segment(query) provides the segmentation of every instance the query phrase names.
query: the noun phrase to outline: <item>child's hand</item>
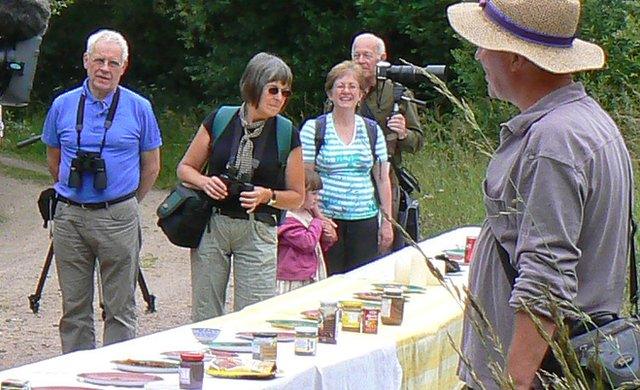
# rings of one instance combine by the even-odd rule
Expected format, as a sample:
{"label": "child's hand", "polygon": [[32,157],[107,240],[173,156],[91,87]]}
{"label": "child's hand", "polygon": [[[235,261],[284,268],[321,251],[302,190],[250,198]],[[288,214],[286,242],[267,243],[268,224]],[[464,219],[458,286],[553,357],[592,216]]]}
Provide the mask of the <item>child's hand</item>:
{"label": "child's hand", "polygon": [[336,229],[337,225],[331,219],[325,218],[323,219],[322,220],[322,226],[323,234],[328,240],[332,241],[336,241],[337,239],[337,233]]}

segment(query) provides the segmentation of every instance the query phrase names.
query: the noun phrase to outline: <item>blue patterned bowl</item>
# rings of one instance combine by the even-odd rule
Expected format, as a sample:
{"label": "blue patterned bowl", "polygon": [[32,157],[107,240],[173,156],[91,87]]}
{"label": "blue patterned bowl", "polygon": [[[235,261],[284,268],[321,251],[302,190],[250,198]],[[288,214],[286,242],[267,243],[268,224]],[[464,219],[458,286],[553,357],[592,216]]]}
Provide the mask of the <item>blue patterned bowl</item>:
{"label": "blue patterned bowl", "polygon": [[199,342],[207,345],[214,341],[220,333],[220,329],[210,328],[191,328],[192,332],[194,336]]}

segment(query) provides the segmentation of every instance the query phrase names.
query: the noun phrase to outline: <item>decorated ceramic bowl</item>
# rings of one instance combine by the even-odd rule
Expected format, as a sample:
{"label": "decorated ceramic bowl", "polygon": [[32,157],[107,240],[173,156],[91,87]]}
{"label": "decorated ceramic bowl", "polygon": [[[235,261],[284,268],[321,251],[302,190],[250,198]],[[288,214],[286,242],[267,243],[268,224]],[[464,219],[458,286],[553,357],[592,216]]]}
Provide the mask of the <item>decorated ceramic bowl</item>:
{"label": "decorated ceramic bowl", "polygon": [[214,341],[220,333],[220,329],[210,328],[191,328],[192,332],[194,336],[199,342],[207,345]]}

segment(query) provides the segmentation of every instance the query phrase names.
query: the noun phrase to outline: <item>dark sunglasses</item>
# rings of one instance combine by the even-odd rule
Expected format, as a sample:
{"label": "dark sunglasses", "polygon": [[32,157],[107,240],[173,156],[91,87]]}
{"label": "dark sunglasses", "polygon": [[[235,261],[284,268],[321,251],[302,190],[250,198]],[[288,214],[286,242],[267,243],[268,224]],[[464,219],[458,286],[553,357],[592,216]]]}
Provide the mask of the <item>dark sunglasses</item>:
{"label": "dark sunglasses", "polygon": [[279,91],[280,92],[284,98],[288,98],[291,96],[292,92],[291,90],[277,87],[273,86],[274,87],[269,87],[267,90],[268,93],[272,95],[277,95]]}

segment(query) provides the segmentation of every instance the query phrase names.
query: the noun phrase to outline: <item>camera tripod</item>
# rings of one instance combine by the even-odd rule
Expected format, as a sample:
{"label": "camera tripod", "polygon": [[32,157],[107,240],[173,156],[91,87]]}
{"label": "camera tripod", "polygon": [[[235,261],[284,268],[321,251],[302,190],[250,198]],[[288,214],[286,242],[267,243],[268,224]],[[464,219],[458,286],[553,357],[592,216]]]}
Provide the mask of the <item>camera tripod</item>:
{"label": "camera tripod", "polygon": [[[53,243],[51,243],[37,284],[35,293],[28,296],[29,306],[33,313],[37,314],[39,310],[41,296],[48,273],[54,256]],[[147,307],[146,312],[151,313],[156,312],[155,302],[156,296],[150,293],[141,269],[139,267],[138,271],[137,282],[140,287],[143,297]],[[102,289],[99,270],[97,270],[98,274],[98,288],[100,299],[100,306],[102,310],[101,317],[104,321],[106,317],[102,296]]]}

